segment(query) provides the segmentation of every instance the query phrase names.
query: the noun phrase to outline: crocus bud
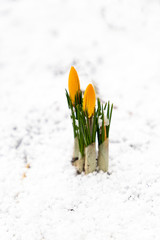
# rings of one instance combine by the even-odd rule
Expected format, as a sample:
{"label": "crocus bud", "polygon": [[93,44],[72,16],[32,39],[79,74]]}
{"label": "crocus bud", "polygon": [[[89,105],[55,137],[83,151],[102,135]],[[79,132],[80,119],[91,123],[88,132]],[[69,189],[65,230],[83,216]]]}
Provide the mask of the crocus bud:
{"label": "crocus bud", "polygon": [[94,113],[95,107],[96,97],[94,89],[92,85],[93,84],[89,84],[86,89],[84,94],[83,103],[83,111],[87,111],[89,119]]}
{"label": "crocus bud", "polygon": [[69,93],[73,106],[75,103],[75,97],[78,92],[79,94],[80,89],[80,85],[79,78],[77,72],[73,66],[72,66],[70,70],[68,81],[68,85]]}

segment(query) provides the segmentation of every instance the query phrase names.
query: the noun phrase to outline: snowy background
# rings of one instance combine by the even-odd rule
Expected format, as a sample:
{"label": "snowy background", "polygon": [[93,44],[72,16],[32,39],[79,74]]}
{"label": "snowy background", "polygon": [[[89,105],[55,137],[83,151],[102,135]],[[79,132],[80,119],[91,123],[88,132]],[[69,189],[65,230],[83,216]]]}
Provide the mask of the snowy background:
{"label": "snowy background", "polygon": [[[0,0],[0,240],[130,240],[160,240],[160,235],[160,141],[160,4],[160,0],[81,0]],[[68,83],[68,76],[71,64],[77,69],[82,89],[86,89],[87,84],[93,81],[97,84],[101,98],[113,102],[115,107],[113,114],[110,135],[110,175],[103,173],[94,173],[87,176],[77,175],[70,163],[72,152],[73,136],[72,127],[65,97],[65,89]]]}

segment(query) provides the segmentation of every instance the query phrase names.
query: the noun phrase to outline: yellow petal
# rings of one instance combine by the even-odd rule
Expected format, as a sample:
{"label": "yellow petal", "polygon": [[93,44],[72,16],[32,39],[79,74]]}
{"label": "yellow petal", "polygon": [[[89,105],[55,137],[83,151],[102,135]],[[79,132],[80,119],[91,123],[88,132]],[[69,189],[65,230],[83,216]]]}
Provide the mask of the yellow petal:
{"label": "yellow petal", "polygon": [[75,97],[78,91],[79,93],[80,89],[80,85],[79,78],[77,72],[73,66],[72,66],[70,70],[68,81],[68,84],[69,94],[73,105],[75,102]]}
{"label": "yellow petal", "polygon": [[26,178],[26,173],[24,172],[22,176],[22,179]]}
{"label": "yellow petal", "polygon": [[92,85],[93,84],[89,84],[86,89],[84,94],[83,103],[83,111],[87,111],[88,113],[88,117],[90,118],[94,113],[95,107],[96,97],[94,89]]}
{"label": "yellow petal", "polygon": [[28,163],[27,162],[26,168],[31,168],[30,164]]}

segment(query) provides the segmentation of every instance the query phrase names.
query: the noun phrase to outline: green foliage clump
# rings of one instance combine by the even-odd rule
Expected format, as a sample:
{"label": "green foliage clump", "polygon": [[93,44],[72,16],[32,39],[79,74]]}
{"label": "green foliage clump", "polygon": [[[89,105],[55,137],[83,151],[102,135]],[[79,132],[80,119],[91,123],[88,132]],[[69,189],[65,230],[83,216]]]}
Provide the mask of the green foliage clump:
{"label": "green foliage clump", "polygon": [[[104,142],[106,138],[109,138],[109,134],[111,122],[113,108],[113,104],[110,105],[110,104],[109,100],[106,104],[101,103],[99,97],[97,100],[97,105],[95,109],[94,114],[90,119],[88,116],[87,111],[85,112],[83,111],[82,92],[77,93],[75,97],[75,106],[73,106],[72,102],[68,93],[66,89],[66,96],[69,109],[71,109],[71,114],[70,116],[72,120],[74,138],[78,136],[79,148],[82,156],[84,156],[84,148],[88,146],[96,141],[96,134],[97,132],[98,139],[98,143],[99,145]],[[108,120],[109,124],[105,125],[105,118],[109,119]],[[101,120],[102,124],[99,123]]]}

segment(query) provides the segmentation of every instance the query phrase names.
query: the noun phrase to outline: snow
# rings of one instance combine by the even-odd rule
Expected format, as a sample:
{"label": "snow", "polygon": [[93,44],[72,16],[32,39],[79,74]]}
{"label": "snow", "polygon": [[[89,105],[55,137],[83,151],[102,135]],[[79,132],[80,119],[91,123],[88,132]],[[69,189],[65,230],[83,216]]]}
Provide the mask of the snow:
{"label": "snow", "polygon": [[[160,153],[159,143],[160,131],[160,110],[159,105],[160,93],[160,2],[156,0],[141,0],[137,1],[117,0],[112,1],[106,0],[93,1],[89,0],[76,1],[70,0],[0,0],[0,170],[0,240],[7,240],[67,240],[104,240],[108,239],[125,240],[160,240],[160,163],[159,159]],[[81,85],[83,90],[91,82],[95,82],[98,87],[100,97],[105,101],[109,100],[114,103],[115,108],[113,114],[110,135],[110,157],[109,168],[110,174],[100,172],[87,175],[77,175],[75,170],[70,164],[72,154],[73,138],[72,126],[65,96],[68,80],[68,76],[71,65],[75,66],[79,75]],[[25,168],[28,163],[31,168]]]}

